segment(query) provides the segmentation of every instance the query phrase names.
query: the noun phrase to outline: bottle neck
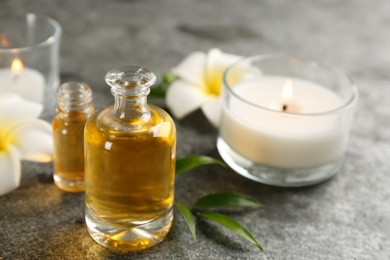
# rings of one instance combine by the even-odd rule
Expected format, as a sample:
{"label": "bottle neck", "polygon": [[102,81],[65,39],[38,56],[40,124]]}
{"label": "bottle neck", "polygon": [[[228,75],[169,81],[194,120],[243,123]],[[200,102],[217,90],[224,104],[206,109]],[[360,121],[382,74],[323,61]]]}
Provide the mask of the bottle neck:
{"label": "bottle neck", "polygon": [[92,102],[92,92],[88,85],[84,83],[80,82],[66,82],[60,86],[57,95],[58,102],[57,111],[58,116],[63,119],[76,120],[83,120],[88,118],[92,113],[94,109]]}
{"label": "bottle neck", "polygon": [[70,120],[73,121],[83,121],[87,120],[94,110],[94,106],[91,102],[89,104],[83,107],[84,108],[77,107],[77,109],[73,108],[74,109],[69,109],[69,106],[68,108],[64,110],[58,105],[56,108],[57,115],[60,119],[68,121]]}
{"label": "bottle neck", "polygon": [[127,121],[127,123],[140,128],[141,126],[150,121],[151,113],[147,105],[147,96],[150,92],[150,87],[156,80],[156,76],[150,71],[144,68],[133,66],[124,66],[109,71],[105,77],[107,84],[111,86],[111,92],[115,98],[115,103],[112,115],[115,119]]}
{"label": "bottle neck", "polygon": [[112,113],[115,118],[123,120],[141,120],[145,122],[149,121],[150,117],[150,111],[147,104],[147,95],[131,96],[126,96],[118,94],[113,92],[115,99],[114,108]]}

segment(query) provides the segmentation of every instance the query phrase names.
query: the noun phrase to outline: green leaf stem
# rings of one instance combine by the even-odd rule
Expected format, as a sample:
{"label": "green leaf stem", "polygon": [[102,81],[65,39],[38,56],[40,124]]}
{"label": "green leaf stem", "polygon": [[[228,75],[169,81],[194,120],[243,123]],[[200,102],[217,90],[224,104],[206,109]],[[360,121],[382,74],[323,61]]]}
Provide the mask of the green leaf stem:
{"label": "green leaf stem", "polygon": [[180,212],[184,217],[187,222],[188,225],[193,237],[195,244],[196,242],[196,238],[195,223],[191,210],[183,204],[177,201],[175,201],[174,204],[179,210]]}
{"label": "green leaf stem", "polygon": [[197,214],[223,226],[240,236],[253,244],[257,247],[262,251],[264,251],[262,247],[248,230],[241,225],[240,223],[233,219],[225,215],[219,213],[213,212],[198,212]]}

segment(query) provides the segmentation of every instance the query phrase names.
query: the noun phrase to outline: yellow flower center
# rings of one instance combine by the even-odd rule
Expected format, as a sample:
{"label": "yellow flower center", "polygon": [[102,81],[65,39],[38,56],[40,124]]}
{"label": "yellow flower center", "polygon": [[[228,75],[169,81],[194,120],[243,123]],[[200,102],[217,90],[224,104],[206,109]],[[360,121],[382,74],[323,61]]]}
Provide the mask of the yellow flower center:
{"label": "yellow flower center", "polygon": [[3,151],[7,149],[8,145],[9,144],[13,142],[13,136],[9,134],[6,134],[4,130],[2,132],[1,126],[0,129],[0,151]]}
{"label": "yellow flower center", "polygon": [[[211,95],[220,96],[221,94],[223,83],[223,76],[225,68],[220,67],[218,68],[214,68],[214,69],[213,73],[209,73],[206,79],[207,93]],[[232,86],[236,84],[240,81],[243,72],[242,69],[234,69],[236,70],[231,70],[228,75],[227,81],[229,86]]]}
{"label": "yellow flower center", "polygon": [[223,70],[221,69],[216,69],[212,74],[210,73],[207,78],[206,82],[207,90],[208,94],[219,96],[220,96],[221,92],[222,82]]}

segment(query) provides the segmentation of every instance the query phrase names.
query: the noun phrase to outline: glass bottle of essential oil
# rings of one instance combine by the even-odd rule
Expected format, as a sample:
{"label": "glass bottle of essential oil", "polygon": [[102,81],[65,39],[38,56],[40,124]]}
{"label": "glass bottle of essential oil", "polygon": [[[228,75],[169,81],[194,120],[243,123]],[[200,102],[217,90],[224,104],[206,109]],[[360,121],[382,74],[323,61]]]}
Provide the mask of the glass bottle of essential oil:
{"label": "glass bottle of essential oil", "polygon": [[57,114],[52,123],[54,143],[54,181],[57,186],[63,190],[70,192],[80,192],[84,191],[84,129],[86,121],[93,112],[94,108],[92,102],[92,92],[87,84],[78,82],[68,82],[60,85],[57,95],[58,104],[57,107]]}
{"label": "glass bottle of essential oil", "polygon": [[172,119],[165,111],[158,107],[147,104],[147,96],[150,91],[150,87],[156,80],[155,75],[147,69],[133,66],[117,68],[108,72],[105,78],[115,99],[114,105],[98,111],[91,116],[86,125],[85,134],[85,169],[86,221],[90,235],[99,243],[104,246],[121,250],[132,251],[146,249],[162,241],[170,229],[173,217],[172,207],[174,199],[174,183],[176,150],[176,130]]}

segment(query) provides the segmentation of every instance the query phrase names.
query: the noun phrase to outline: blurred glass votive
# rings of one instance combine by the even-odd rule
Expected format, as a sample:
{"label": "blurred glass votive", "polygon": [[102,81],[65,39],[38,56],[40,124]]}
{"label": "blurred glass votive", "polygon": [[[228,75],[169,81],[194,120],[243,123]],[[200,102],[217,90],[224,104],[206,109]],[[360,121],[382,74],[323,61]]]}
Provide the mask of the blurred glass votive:
{"label": "blurred glass votive", "polygon": [[59,49],[61,34],[61,27],[54,19],[39,15],[30,13],[26,15],[16,15],[8,14],[0,15],[0,94],[11,92],[15,92],[25,99],[43,104],[44,109],[41,115],[42,118],[48,118],[54,115],[56,100],[56,93],[59,83]]}

